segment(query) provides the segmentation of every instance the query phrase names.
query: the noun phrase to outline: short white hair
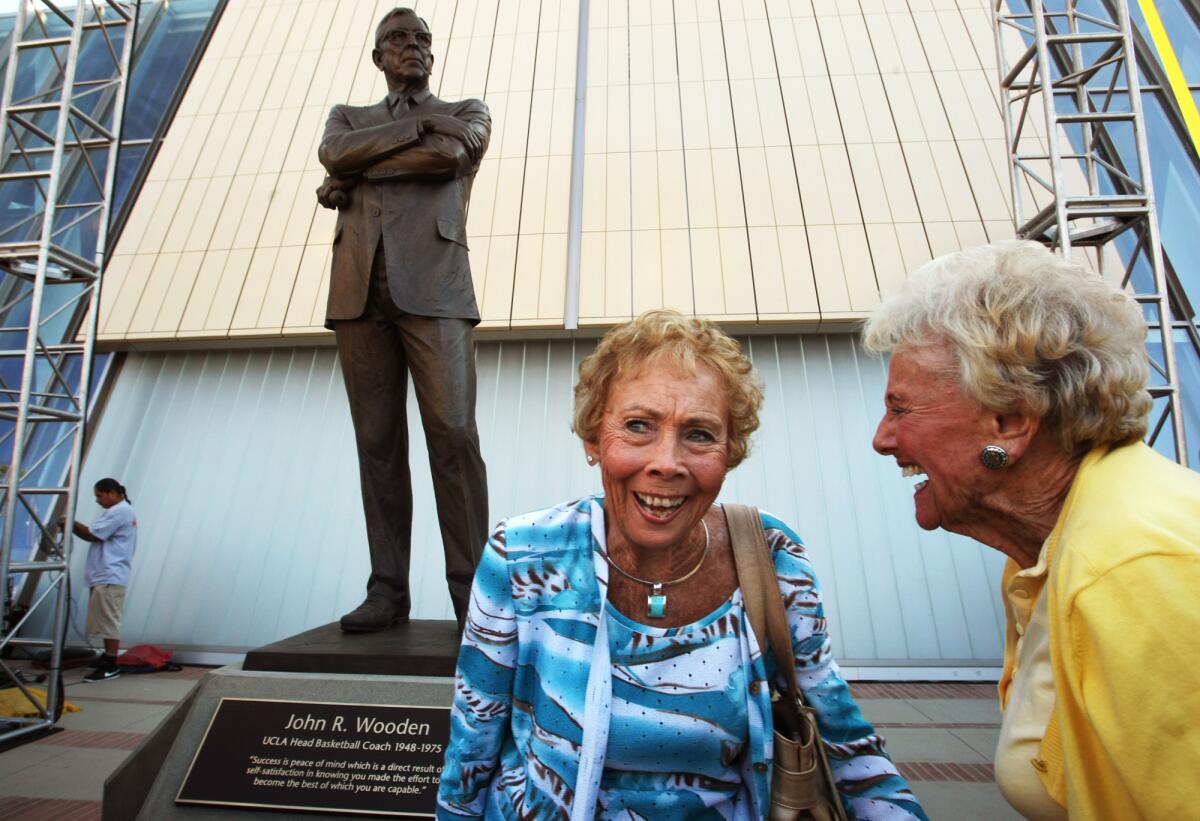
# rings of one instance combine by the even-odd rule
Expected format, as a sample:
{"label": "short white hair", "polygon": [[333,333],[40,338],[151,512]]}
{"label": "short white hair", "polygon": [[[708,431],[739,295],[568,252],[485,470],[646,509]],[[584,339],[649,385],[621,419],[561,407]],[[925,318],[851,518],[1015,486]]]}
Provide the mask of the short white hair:
{"label": "short white hair", "polygon": [[873,354],[946,345],[958,363],[955,375],[969,395],[985,407],[1002,413],[1024,407],[1049,424],[1067,453],[1077,453],[1098,445],[1126,443],[1144,437],[1152,401],[1146,387],[1150,375],[1145,347],[1146,325],[1139,306],[1131,297],[1094,274],[1031,241],[1007,241],[942,256],[916,271],[898,291],[883,300],[863,329],[863,345]]}

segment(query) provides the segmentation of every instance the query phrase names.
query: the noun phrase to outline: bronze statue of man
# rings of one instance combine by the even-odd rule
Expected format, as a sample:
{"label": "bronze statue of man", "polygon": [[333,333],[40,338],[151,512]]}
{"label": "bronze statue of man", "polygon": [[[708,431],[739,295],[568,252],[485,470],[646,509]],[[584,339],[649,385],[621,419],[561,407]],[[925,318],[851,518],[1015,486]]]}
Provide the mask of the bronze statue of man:
{"label": "bronze statue of man", "polygon": [[372,61],[387,79],[388,95],[370,106],[336,105],[329,114],[318,157],[329,175],[317,194],[323,205],[338,208],[326,322],[335,332],[355,432],[372,569],[364,603],[340,619],[343,631],[374,631],[407,620],[410,608],[409,576],[412,506],[406,413],[407,377],[411,373],[427,442],[450,594],[461,630],[465,618],[473,574],[487,536],[487,484],[475,420],[476,378],[471,330],[480,321],[468,259],[465,213],[473,179],[489,141],[491,120],[486,105],[478,99],[452,103],[434,97],[427,86],[434,61],[428,25],[410,9],[396,7],[377,26]]}

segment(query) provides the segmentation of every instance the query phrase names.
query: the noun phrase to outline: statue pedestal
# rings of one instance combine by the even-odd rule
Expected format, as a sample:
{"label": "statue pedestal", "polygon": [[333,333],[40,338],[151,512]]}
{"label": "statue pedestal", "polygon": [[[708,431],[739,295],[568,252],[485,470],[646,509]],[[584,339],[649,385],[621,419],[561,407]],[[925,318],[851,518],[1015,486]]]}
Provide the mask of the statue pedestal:
{"label": "statue pedestal", "polygon": [[[102,819],[212,819],[218,806],[220,819],[262,820],[264,809],[273,808],[272,818],[314,819],[313,812],[384,814],[401,817],[430,817],[440,762],[453,694],[453,672],[459,638],[455,621],[416,621],[376,634],[343,634],[335,622],[248,653],[245,664],[228,666],[209,673],[105,783]],[[186,780],[186,797],[211,800],[211,805],[175,803]],[[408,732],[405,723],[431,728]]]}
{"label": "statue pedestal", "polygon": [[460,638],[455,621],[410,621],[376,633],[344,633],[336,622],[313,629],[251,651],[246,656],[241,669],[248,671],[429,676],[454,676]]}

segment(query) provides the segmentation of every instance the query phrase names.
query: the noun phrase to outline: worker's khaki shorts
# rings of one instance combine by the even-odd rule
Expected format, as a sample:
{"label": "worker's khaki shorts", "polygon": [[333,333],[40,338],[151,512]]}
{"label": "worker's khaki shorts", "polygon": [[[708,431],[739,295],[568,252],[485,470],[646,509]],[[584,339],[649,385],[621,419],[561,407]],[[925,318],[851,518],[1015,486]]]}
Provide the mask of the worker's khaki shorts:
{"label": "worker's khaki shorts", "polygon": [[126,592],[126,587],[122,585],[99,584],[91,587],[86,624],[86,632],[89,637],[93,636],[115,640],[120,638],[120,624]]}

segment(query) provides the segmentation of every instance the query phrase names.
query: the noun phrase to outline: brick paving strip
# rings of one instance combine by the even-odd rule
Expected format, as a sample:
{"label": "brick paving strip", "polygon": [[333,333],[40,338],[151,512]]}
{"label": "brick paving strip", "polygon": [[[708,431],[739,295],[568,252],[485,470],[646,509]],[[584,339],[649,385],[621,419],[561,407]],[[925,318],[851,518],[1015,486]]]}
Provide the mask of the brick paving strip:
{"label": "brick paving strip", "polygon": [[938,722],[873,722],[873,727],[880,729],[896,728],[905,729],[945,729],[949,730],[962,729],[1001,729],[1001,724],[997,722],[980,722],[974,723],[964,722],[960,723]]}
{"label": "brick paving strip", "polygon": [[984,699],[998,701],[997,686],[993,683],[927,682],[851,682],[850,687],[855,699]]}
{"label": "brick paving strip", "polygon": [[78,695],[74,692],[69,692],[66,701],[85,705],[89,702],[96,702],[158,706],[167,706],[172,707],[179,703],[180,699],[150,699],[122,698],[94,696],[89,693],[85,695]]}
{"label": "brick paving strip", "polygon": [[[154,680],[198,680],[208,673],[217,668],[213,666],[184,666],[179,670],[164,670],[151,673],[136,673],[128,672],[123,675],[130,676],[139,676],[143,675],[152,676]],[[15,660],[9,663],[12,669],[27,673],[30,677],[46,673],[47,669],[44,665],[40,665],[22,660]],[[67,665],[64,670],[79,670],[86,673],[81,663]]]}
{"label": "brick paving strip", "polygon": [[125,674],[130,676],[147,675],[151,676],[156,680],[197,680],[204,677],[208,673],[217,668],[206,666],[184,666],[181,670],[175,671],[162,671],[144,674],[138,673],[131,673]]}
{"label": "brick paving strip", "polygon": [[101,801],[93,801],[58,799],[30,798],[15,796],[5,796],[0,804],[0,821],[11,819],[23,821],[101,821]]}
{"label": "brick paving strip", "polygon": [[63,746],[80,748],[103,749],[134,750],[147,735],[142,732],[63,730],[39,739],[32,743],[51,746]]}
{"label": "brick paving strip", "polygon": [[992,764],[935,762],[917,762],[909,761],[895,763],[901,774],[909,781],[932,781],[955,782],[990,783],[994,782],[994,769]]}

